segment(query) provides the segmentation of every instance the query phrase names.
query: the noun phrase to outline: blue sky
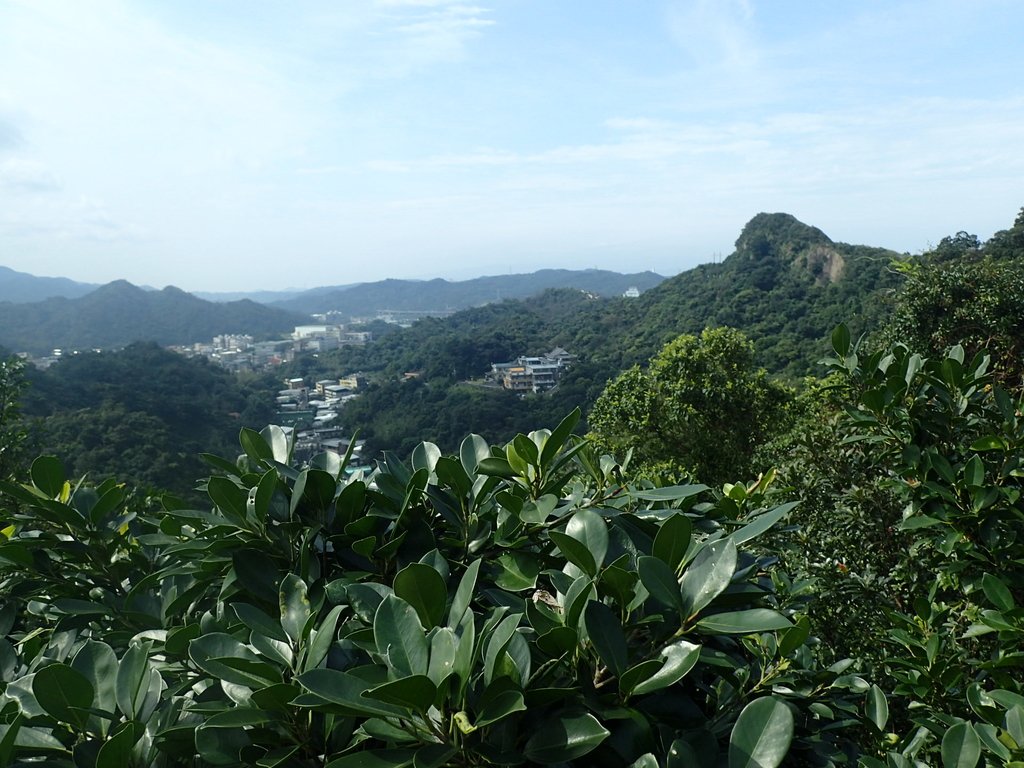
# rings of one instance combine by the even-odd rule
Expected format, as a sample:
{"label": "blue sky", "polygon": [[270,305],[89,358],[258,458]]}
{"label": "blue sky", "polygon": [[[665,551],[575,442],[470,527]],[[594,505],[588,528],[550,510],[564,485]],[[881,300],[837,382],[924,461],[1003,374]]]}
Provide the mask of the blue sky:
{"label": "blue sky", "polygon": [[396,277],[468,277],[556,267],[676,272],[730,253],[743,224],[759,211],[787,211],[838,240],[916,252],[961,229],[986,237],[1010,225],[1024,201],[1024,6],[1015,0],[813,3],[782,0],[466,0],[0,0],[0,264],[24,271],[94,282],[123,278],[139,284],[206,290],[306,287]]}

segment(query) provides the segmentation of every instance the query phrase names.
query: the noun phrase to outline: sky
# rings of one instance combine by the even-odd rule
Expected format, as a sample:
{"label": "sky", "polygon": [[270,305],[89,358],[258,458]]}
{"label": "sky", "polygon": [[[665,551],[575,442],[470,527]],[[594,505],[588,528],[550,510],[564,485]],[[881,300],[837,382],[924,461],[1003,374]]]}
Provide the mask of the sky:
{"label": "sky", "polygon": [[867,0],[817,3],[789,0],[51,0],[0,0],[0,266],[98,284],[121,278],[142,285],[209,291],[304,288],[398,277],[462,279],[546,268],[652,270],[667,276],[728,255],[744,224],[758,212],[788,212],[837,240],[915,253],[962,229],[984,238],[1011,225],[1024,200],[1024,4],[1014,0]]}

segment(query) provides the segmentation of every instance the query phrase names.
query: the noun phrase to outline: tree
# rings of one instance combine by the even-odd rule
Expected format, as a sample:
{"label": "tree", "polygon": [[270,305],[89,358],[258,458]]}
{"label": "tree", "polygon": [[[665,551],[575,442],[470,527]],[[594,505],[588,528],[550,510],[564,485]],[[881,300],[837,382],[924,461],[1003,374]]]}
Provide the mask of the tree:
{"label": "tree", "polygon": [[720,484],[751,473],[754,451],[775,431],[783,429],[786,417],[786,405],[793,397],[788,389],[770,379],[765,371],[754,366],[754,347],[741,332],[726,327],[704,330],[700,336],[683,335],[666,345],[645,370],[635,366],[610,383],[597,401],[588,418],[595,440],[604,448],[620,453],[630,450],[637,461],[651,467],[659,464],[711,484]]}

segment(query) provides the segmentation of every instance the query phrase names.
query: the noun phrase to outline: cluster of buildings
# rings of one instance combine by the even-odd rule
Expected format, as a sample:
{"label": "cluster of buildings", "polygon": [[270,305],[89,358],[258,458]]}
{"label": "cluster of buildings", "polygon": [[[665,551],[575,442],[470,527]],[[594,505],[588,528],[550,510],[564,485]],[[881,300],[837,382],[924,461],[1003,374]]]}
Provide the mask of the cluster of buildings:
{"label": "cluster of buildings", "polygon": [[324,451],[331,451],[343,455],[352,447],[351,469],[361,468],[363,463],[361,453],[363,443],[359,440],[351,447],[351,437],[346,433],[340,418],[344,405],[359,395],[359,390],[366,386],[366,380],[360,373],[336,379],[326,379],[318,381],[310,388],[302,378],[290,378],[283,381],[284,389],[278,391],[276,399],[277,405],[276,423],[286,429],[295,432],[295,456],[302,461]]}
{"label": "cluster of buildings", "polygon": [[296,326],[290,338],[268,341],[256,341],[249,334],[225,334],[214,337],[210,343],[196,343],[192,345],[171,347],[176,351],[190,357],[202,356],[234,372],[267,370],[294,360],[297,355],[306,352],[321,352],[336,349],[344,345],[364,345],[372,340],[372,333],[362,331],[348,331],[344,325],[332,324]]}
{"label": "cluster of buildings", "polygon": [[495,383],[505,389],[519,393],[540,393],[551,389],[557,385],[561,377],[577,358],[559,346],[546,355],[538,356],[521,356],[511,362],[492,363],[489,378]]}

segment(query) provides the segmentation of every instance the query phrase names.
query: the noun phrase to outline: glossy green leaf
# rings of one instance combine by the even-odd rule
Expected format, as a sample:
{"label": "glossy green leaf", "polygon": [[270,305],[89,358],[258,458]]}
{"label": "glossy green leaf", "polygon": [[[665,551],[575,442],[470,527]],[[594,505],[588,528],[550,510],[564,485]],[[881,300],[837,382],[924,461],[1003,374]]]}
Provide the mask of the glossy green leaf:
{"label": "glossy green leaf", "polygon": [[374,685],[353,675],[327,668],[318,668],[301,674],[296,679],[298,683],[321,699],[336,705],[353,715],[366,716],[379,716],[388,717],[403,713],[401,709],[390,704],[361,695]]}
{"label": "glossy green leaf", "polygon": [[504,618],[495,628],[487,640],[484,652],[484,661],[485,681],[489,684],[499,668],[499,662],[502,658],[522,618],[522,614],[512,614]]}
{"label": "glossy green leaf", "polygon": [[731,538],[726,538],[705,545],[698,553],[682,575],[680,586],[684,614],[692,616],[708,605],[728,587],[736,568],[738,554],[736,546]]}
{"label": "glossy green leaf", "polygon": [[641,500],[670,502],[683,500],[699,494],[709,489],[707,485],[697,484],[692,484],[641,490],[629,490],[629,496]]}
{"label": "glossy green leaf", "polygon": [[700,658],[701,646],[687,641],[681,640],[661,650],[659,655],[664,661],[663,665],[654,674],[639,682],[631,691],[635,694],[640,695],[660,690],[676,683],[692,670]]}
{"label": "glossy green leaf", "polygon": [[806,616],[800,618],[793,627],[786,631],[781,637],[778,645],[779,655],[783,657],[789,657],[802,645],[807,641],[810,635],[810,621]]}
{"label": "glossy green leaf", "polygon": [[33,484],[49,498],[54,499],[60,496],[66,481],[65,471],[62,462],[54,456],[40,456],[33,461],[30,468],[30,475]]}
{"label": "glossy green leaf", "polygon": [[841,323],[835,327],[832,333],[831,338],[832,347],[837,356],[842,359],[847,357],[850,353],[851,339],[849,330],[845,324]]}
{"label": "glossy green leaf", "polygon": [[626,638],[619,620],[611,608],[598,600],[588,602],[584,610],[584,623],[590,640],[602,661],[614,675],[619,676],[625,671],[628,661],[628,648]]}
{"label": "glossy green leaf", "polygon": [[739,611],[710,615],[697,622],[697,626],[703,629],[714,633],[737,634],[757,633],[788,628],[794,625],[787,618],[775,611],[768,609],[750,609]]}
{"label": "glossy green leaf", "polygon": [[980,457],[975,454],[967,463],[964,468],[964,477],[965,481],[968,486],[977,487],[983,486],[985,472],[984,465]]}
{"label": "glossy green leaf", "polygon": [[458,640],[454,630],[448,627],[441,627],[436,630],[430,639],[430,654],[427,675],[435,685],[440,686],[445,679],[455,671],[455,661],[458,645]]}
{"label": "glossy green leaf", "polygon": [[[89,639],[77,652],[71,663],[71,667],[86,678],[94,689],[93,708],[105,712],[114,713],[117,707],[116,690],[116,679],[118,668],[118,661],[114,652],[109,645]],[[88,721],[87,729],[102,736],[108,732],[110,720],[93,715]]]}
{"label": "glossy green leaf", "polygon": [[1002,580],[990,573],[985,573],[982,579],[982,585],[984,593],[988,599],[995,607],[1001,611],[1008,612],[1014,610],[1015,606],[1015,601],[1010,591]]}
{"label": "glossy green leaf", "polygon": [[441,621],[445,611],[447,599],[447,587],[441,574],[431,566],[420,563],[409,563],[395,576],[393,586],[395,594],[413,606],[423,626],[428,629],[437,626]]}
{"label": "glossy green leaf", "polygon": [[635,689],[637,685],[651,677],[663,666],[665,662],[664,658],[659,656],[658,658],[646,660],[627,669],[623,673],[620,677],[619,686],[620,693],[626,695],[630,695]]}
{"label": "glossy green leaf", "polygon": [[12,724],[0,724],[0,743],[6,744],[9,738],[12,748],[21,747],[35,752],[40,751],[53,751],[66,752],[65,746],[51,734],[50,729],[37,728],[20,725],[20,720]]}
{"label": "glossy green leaf", "polygon": [[45,712],[61,722],[70,724],[79,729],[84,730],[94,698],[94,689],[86,677],[68,666],[59,663],[44,667],[36,672],[32,682],[32,691],[38,704]]}
{"label": "glossy green leaf", "polygon": [[527,552],[515,550],[517,551],[506,552],[497,558],[497,564],[501,570],[495,578],[495,584],[500,588],[508,591],[517,592],[535,588],[541,568],[541,563],[537,556]]}
{"label": "glossy green leaf", "polygon": [[524,750],[525,757],[530,761],[544,765],[567,762],[578,759],[592,751],[608,737],[609,733],[592,714],[587,713],[582,715],[550,719],[542,724],[526,743]]}
{"label": "glossy green leaf", "polygon": [[215,476],[210,478],[207,483],[207,492],[214,504],[236,525],[242,525],[246,517],[248,490],[240,487],[233,481],[225,477]]}
{"label": "glossy green leaf", "polygon": [[689,547],[692,534],[692,523],[689,518],[682,514],[675,514],[665,520],[659,528],[654,540],[651,551],[652,555],[666,563],[672,571],[677,572]]}
{"label": "glossy green leaf", "polygon": [[472,600],[481,563],[481,560],[474,560],[466,569],[461,579],[451,604],[447,624],[451,628],[455,628],[461,623],[463,615],[470,604]]}
{"label": "glossy green leaf", "polygon": [[475,471],[481,475],[494,476],[507,479],[513,479],[519,476],[518,472],[514,470],[507,459],[495,457],[490,457],[480,460]]}
{"label": "glossy green leaf", "polygon": [[280,622],[275,620],[260,609],[247,603],[238,603],[230,605],[237,617],[251,630],[271,639],[283,642],[288,642],[288,636],[281,626]]}
{"label": "glossy green leaf", "polygon": [[683,601],[678,581],[673,570],[663,560],[650,556],[640,556],[637,561],[637,571],[641,581],[651,595],[658,601],[679,611],[683,609]]}
{"label": "glossy green leaf", "polygon": [[748,524],[733,533],[729,537],[737,546],[757,538],[769,530],[799,505],[799,502],[791,502],[775,508],[758,516]]}
{"label": "glossy green leaf", "polygon": [[981,756],[981,743],[979,737],[970,723],[960,722],[949,728],[944,735],[941,742],[941,756],[943,768],[975,768]]}
{"label": "glossy green leaf", "polygon": [[303,671],[317,667],[327,658],[331,645],[336,639],[338,621],[344,609],[343,606],[334,606],[319,626],[315,628],[313,636],[308,646],[306,657],[303,663]]}
{"label": "glossy green leaf", "polygon": [[553,658],[557,658],[567,653],[571,653],[576,650],[579,640],[578,632],[574,629],[563,625],[552,629],[540,635],[537,640],[537,645],[540,650]]}
{"label": "glossy green leaf", "polygon": [[285,576],[280,585],[279,598],[279,604],[281,615],[281,625],[293,643],[297,643],[303,636],[303,630],[310,616],[311,610],[306,584],[299,576],[290,573]]}
{"label": "glossy green leaf", "polygon": [[430,678],[424,675],[412,675],[374,687],[365,691],[362,695],[374,699],[419,712],[424,713],[432,706],[437,692],[437,688]]}
{"label": "glossy green leaf", "polygon": [[241,764],[240,752],[252,743],[243,728],[230,728],[211,726],[208,722],[198,726],[195,730],[195,746],[198,753],[208,764],[216,766],[232,766]]}
{"label": "glossy green leaf", "polygon": [[746,705],[739,715],[730,735],[728,758],[729,768],[774,768],[781,765],[787,754],[794,734],[794,719],[792,711],[784,702],[771,696],[755,699]]}
{"label": "glossy green leaf", "polygon": [[581,509],[570,518],[566,528],[566,534],[583,544],[590,553],[596,566],[594,573],[590,573],[591,577],[596,575],[596,569],[602,566],[608,549],[609,541],[608,527],[603,517],[591,509]]}
{"label": "glossy green leaf", "polygon": [[271,463],[275,460],[274,452],[266,440],[263,435],[251,429],[243,427],[240,431],[239,436],[239,442],[243,450],[252,460],[258,464],[262,462]]}
{"label": "glossy green leaf", "polygon": [[[255,663],[261,662],[254,652],[236,638],[224,633],[206,633],[189,643],[189,656],[198,667],[214,677],[241,685],[256,683],[246,671],[237,669],[224,662],[229,659],[238,659]],[[120,682],[121,676],[119,669],[119,705],[121,705],[122,698]],[[128,695],[130,689],[126,688],[124,696]]]}
{"label": "glossy green leaf", "polygon": [[865,713],[868,718],[876,727],[880,731],[884,732],[889,716],[888,704],[884,692],[876,685],[872,685],[867,695],[865,706]]}
{"label": "glossy green leaf", "polygon": [[476,728],[481,728],[493,724],[518,711],[523,711],[527,709],[523,695],[519,690],[506,690],[486,700],[477,717],[475,724]]}
{"label": "glossy green leaf", "polygon": [[289,465],[291,461],[292,444],[291,439],[280,426],[274,425],[269,425],[260,431],[260,435],[270,448],[274,461],[279,464]]}
{"label": "glossy green leaf", "polygon": [[116,678],[116,700],[119,708],[128,718],[137,719],[145,707],[152,681],[148,655],[149,647],[143,644],[133,643],[119,663]]}
{"label": "glossy green leaf", "polygon": [[131,761],[133,748],[137,740],[135,729],[132,723],[125,723],[116,734],[103,743],[96,756],[96,768],[131,768]]}
{"label": "glossy green leaf", "polygon": [[593,554],[584,543],[564,533],[556,531],[549,531],[548,535],[558,547],[564,557],[583,572],[593,578],[597,572],[597,565]]}
{"label": "glossy green leaf", "polygon": [[374,638],[378,652],[387,659],[389,666],[400,676],[425,675],[428,668],[428,646],[423,627],[416,611],[409,603],[395,595],[389,595],[381,603],[374,617],[373,626]]}

